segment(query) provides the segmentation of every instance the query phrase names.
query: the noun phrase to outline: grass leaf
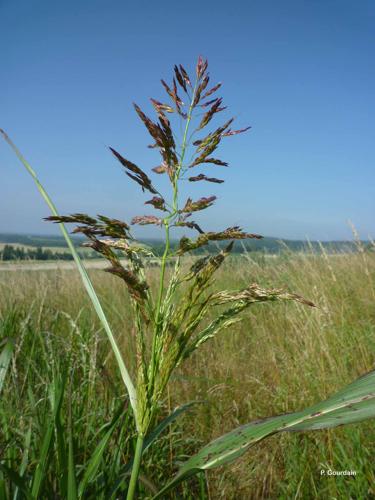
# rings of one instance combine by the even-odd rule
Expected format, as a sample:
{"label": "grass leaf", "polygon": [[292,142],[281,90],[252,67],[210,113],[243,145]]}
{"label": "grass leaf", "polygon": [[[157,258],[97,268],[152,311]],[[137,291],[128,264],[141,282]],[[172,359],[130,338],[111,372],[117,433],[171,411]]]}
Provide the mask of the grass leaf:
{"label": "grass leaf", "polygon": [[201,471],[217,467],[230,462],[242,456],[250,446],[269,436],[279,432],[288,431],[302,431],[329,428],[352,423],[375,417],[375,371],[371,371],[326,400],[299,412],[284,414],[255,421],[240,427],[222,436],[208,444],[186,462],[172,481],[165,486],[154,498],[159,498],[167,491],[183,480]]}
{"label": "grass leaf", "polygon": [[113,418],[109,428],[95,449],[88,463],[82,480],[79,485],[78,490],[78,498],[84,498],[84,496],[87,485],[95,479],[98,469],[109,441],[116,426],[120,417],[123,412],[122,406],[119,411],[115,414]]}
{"label": "grass leaf", "polygon": [[[90,279],[84,266],[64,225],[60,222],[59,226],[77,266],[79,272],[87,292],[109,340],[122,376],[125,385],[128,391],[131,404],[134,410],[136,409],[136,392],[128,371],[114,337],[111,329],[96,293]],[[49,207],[54,216],[59,216],[57,209],[46,191],[38,179],[35,172],[9,137],[1,128],[0,132],[5,140],[7,142],[33,179],[39,191]]]}
{"label": "grass leaf", "polygon": [[[0,470],[5,476],[9,478],[12,483],[16,485],[19,490],[24,494],[24,498],[32,500],[33,497],[28,488],[25,479],[20,476],[16,471],[8,467],[4,464],[0,463]],[[0,498],[7,498],[6,494],[4,494],[5,490],[5,480],[3,486],[3,491],[0,486]]]}
{"label": "grass leaf", "polygon": [[74,454],[73,437],[72,433],[71,422],[70,423],[69,436],[68,459],[68,479],[67,500],[77,500],[77,488],[75,471],[74,458]]}

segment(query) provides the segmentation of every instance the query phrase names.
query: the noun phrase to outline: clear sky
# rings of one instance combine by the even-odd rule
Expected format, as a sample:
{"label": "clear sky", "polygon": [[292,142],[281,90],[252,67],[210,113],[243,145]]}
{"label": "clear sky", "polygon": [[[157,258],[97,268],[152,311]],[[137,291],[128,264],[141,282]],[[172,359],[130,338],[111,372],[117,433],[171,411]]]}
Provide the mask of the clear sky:
{"label": "clear sky", "polygon": [[[132,216],[151,212],[143,204],[146,198],[123,172],[120,165],[107,150],[111,145],[147,171],[159,163],[157,153],[144,147],[150,143],[147,132],[132,108],[132,101],[137,102],[150,116],[152,112],[148,97],[165,100],[160,78],[170,80],[173,64],[182,63],[191,73],[199,54],[208,57],[212,81],[223,81],[223,96],[230,112],[219,120],[235,114],[238,127],[252,125],[251,132],[227,139],[219,157],[230,162],[230,168],[210,166],[212,173],[227,180],[223,185],[204,183],[189,184],[194,197],[214,194],[218,196],[216,205],[206,211],[201,219],[205,230],[218,230],[238,223],[246,230],[283,238],[338,239],[352,238],[346,220],[351,219],[363,238],[374,237],[375,193],[375,2],[371,0],[248,0],[225,2],[207,0],[203,2],[92,0],[53,2],[45,0],[0,0],[1,85],[0,102],[0,126],[7,131],[36,170],[62,213],[82,212],[101,213],[129,221]],[[0,143],[0,232],[53,233],[58,229],[41,220],[49,212],[32,182],[5,143]],[[153,229],[138,234],[156,236]]]}

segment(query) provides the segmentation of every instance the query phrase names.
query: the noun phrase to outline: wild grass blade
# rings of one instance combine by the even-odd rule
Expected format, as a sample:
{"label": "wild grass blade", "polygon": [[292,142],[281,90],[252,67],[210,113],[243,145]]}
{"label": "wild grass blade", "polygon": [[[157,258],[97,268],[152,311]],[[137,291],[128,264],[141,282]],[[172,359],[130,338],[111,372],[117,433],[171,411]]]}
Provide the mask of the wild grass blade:
{"label": "wild grass blade", "polygon": [[45,432],[40,451],[40,455],[33,479],[32,484],[32,495],[36,498],[38,498],[43,481],[46,479],[46,472],[48,468],[48,460],[51,453],[52,453],[55,435],[56,425],[60,417],[61,407],[63,400],[66,378],[66,373],[61,380],[55,379],[50,386],[50,392],[51,412],[50,417],[45,426],[47,430]]}
{"label": "wild grass blade", "polygon": [[208,444],[184,464],[174,479],[153,498],[159,498],[183,480],[203,470],[211,469],[228,463],[242,456],[250,446],[269,436],[279,432],[290,431],[300,431],[330,428],[340,425],[353,423],[375,417],[375,370],[358,379],[328,399],[302,411],[263,419],[242,426],[222,436]]}
{"label": "wild grass blade", "polygon": [[[100,302],[85,268],[63,223],[60,223],[59,226],[76,264],[84,285],[109,340],[122,376],[123,381],[127,389],[132,407],[135,415],[136,403],[136,392],[129,373],[121,354],[107,319]],[[38,189],[54,216],[59,216],[57,209],[46,191],[40,182],[35,172],[9,137],[1,128],[0,132],[4,138],[33,179]]]}
{"label": "wild grass blade", "polygon": [[[30,426],[27,432],[25,440],[25,446],[24,448],[22,460],[19,472],[19,477],[22,479],[24,475],[28,462],[28,458],[29,454],[31,439],[31,426]],[[20,487],[17,485],[14,493],[13,500],[18,500],[19,496]]]}
{"label": "wild grass blade", "polygon": [[72,434],[71,422],[70,421],[69,430],[69,437],[68,442],[69,440],[68,459],[68,475],[67,500],[77,500],[78,496],[77,495],[77,487],[75,470],[74,455],[73,435]]}
{"label": "wild grass blade", "polygon": [[[26,499],[31,500],[34,498],[28,487],[24,478],[20,476],[17,472],[3,464],[0,463],[0,470],[5,476],[9,478],[12,483],[17,486],[17,487],[22,493]],[[0,486],[0,499],[7,498],[5,487],[5,480],[4,484]],[[2,481],[0,478],[0,482]]]}
{"label": "wild grass blade", "polygon": [[88,485],[95,479],[96,475],[109,441],[111,437],[121,415],[123,411],[122,407],[115,415],[108,430],[95,449],[86,467],[86,469],[78,488],[78,498],[84,498],[85,492]]}

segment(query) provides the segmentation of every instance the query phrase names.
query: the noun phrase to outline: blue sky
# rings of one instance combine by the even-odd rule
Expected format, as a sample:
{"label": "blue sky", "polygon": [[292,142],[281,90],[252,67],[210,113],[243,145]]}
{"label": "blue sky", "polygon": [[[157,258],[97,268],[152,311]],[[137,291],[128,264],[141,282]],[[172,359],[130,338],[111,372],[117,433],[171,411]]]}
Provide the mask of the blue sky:
{"label": "blue sky", "polygon": [[[138,2],[91,0],[58,2],[14,0],[0,0],[1,83],[0,108],[0,126],[7,131],[33,166],[62,213],[83,212],[104,214],[128,220],[133,216],[150,212],[143,204],[146,198],[128,178],[106,148],[111,145],[147,171],[159,163],[157,153],[145,147],[150,142],[147,132],[132,108],[132,101],[137,102],[147,114],[152,115],[148,97],[165,100],[160,78],[169,80],[174,63],[181,63],[192,73],[198,54],[208,57],[212,81],[223,81],[222,95],[230,111],[216,123],[232,115],[236,115],[238,127],[252,125],[251,132],[227,139],[219,157],[230,162],[230,168],[206,167],[227,181],[221,185],[198,183],[189,185],[193,198],[214,194],[218,196],[217,204],[199,218],[206,230],[218,230],[238,223],[248,231],[285,238],[336,239],[352,238],[346,220],[351,219],[363,238],[374,237],[375,189],[375,64],[375,5],[374,1],[334,0],[198,2],[179,3],[174,1]],[[33,184],[6,144],[0,145],[0,232],[53,233],[58,229],[40,219],[49,213]],[[147,229],[137,234],[155,236],[160,233]]]}

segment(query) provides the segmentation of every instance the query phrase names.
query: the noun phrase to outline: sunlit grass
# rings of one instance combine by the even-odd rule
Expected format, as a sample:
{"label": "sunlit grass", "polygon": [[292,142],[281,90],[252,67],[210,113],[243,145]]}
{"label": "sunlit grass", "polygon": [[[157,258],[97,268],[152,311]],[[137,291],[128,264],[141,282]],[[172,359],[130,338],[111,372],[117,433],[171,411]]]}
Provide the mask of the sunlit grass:
{"label": "sunlit grass", "polygon": [[[299,304],[259,305],[251,310],[244,322],[224,331],[212,343],[207,344],[175,373],[168,397],[160,411],[165,414],[176,405],[195,399],[207,401],[195,408],[195,418],[183,418],[180,428],[172,427],[146,456],[142,471],[147,479],[159,487],[168,479],[177,462],[207,442],[238,425],[260,417],[299,409],[322,399],[373,367],[375,354],[375,313],[372,299],[375,265],[375,255],[368,253],[326,255],[286,254],[275,258],[232,257],[218,272],[217,289],[241,287],[255,281],[261,284],[287,285],[291,289],[314,301],[319,307],[313,311]],[[111,422],[119,404],[126,404],[118,390],[118,377],[108,344],[75,271],[26,272],[0,273],[0,311],[3,337],[14,337],[16,341],[15,354],[3,388],[1,415],[2,426],[1,443],[3,454],[15,463],[21,464],[28,432],[32,429],[30,454],[25,473],[33,469],[32,455],[36,457],[51,405],[48,390],[69,367],[66,389],[74,423],[75,464],[78,468],[85,463],[103,435],[102,426]],[[375,424],[371,421],[340,429],[301,434],[284,435],[263,441],[232,466],[208,473],[207,481],[210,498],[308,498],[312,497],[363,498],[374,493]],[[115,278],[96,270],[89,272],[121,348],[134,353],[134,334],[127,294]],[[111,442],[99,467],[98,481],[109,486],[133,452],[130,418],[124,431],[124,423],[115,428]],[[58,458],[56,449],[52,449],[46,481],[52,492],[58,477],[54,472]],[[320,469],[357,470],[357,477],[321,477]],[[175,495],[188,497],[200,490],[196,482]],[[157,269],[147,269],[149,284],[157,286]],[[95,482],[88,491],[100,495],[99,483]],[[142,485],[143,496],[149,495],[151,491]],[[115,446],[120,438],[123,444],[120,452]]]}

